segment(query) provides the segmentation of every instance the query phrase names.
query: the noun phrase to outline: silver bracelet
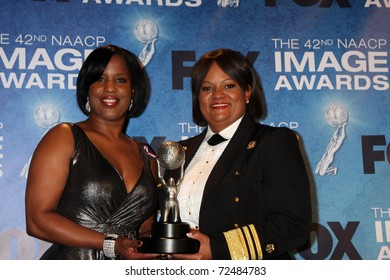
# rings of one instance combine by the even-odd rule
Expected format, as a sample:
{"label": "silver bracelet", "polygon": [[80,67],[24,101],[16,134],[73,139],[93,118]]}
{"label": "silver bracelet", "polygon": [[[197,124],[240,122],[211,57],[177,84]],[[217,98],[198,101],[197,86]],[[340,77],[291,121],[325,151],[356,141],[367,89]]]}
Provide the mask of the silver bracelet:
{"label": "silver bracelet", "polygon": [[110,258],[114,258],[118,255],[115,252],[115,244],[116,240],[119,236],[116,234],[107,234],[103,243],[103,252],[106,257]]}

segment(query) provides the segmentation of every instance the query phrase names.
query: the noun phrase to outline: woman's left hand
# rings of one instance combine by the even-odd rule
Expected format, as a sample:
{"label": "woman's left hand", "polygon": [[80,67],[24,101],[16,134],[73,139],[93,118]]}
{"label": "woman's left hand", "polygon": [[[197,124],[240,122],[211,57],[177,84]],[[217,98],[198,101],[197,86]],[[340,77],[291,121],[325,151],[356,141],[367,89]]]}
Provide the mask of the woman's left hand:
{"label": "woman's left hand", "polygon": [[156,259],[158,256],[158,254],[146,253],[144,253],[138,252],[138,248],[142,246],[142,241],[138,240],[133,240],[122,236],[117,238],[115,244],[115,250],[123,259],[134,260]]}

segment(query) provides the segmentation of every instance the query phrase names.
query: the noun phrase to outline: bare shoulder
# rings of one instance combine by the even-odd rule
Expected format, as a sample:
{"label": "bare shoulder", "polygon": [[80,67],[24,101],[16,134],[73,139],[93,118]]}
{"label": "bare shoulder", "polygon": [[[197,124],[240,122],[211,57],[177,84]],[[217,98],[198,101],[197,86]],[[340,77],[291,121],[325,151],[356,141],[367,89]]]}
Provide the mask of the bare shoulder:
{"label": "bare shoulder", "polygon": [[49,130],[44,136],[41,140],[36,149],[41,149],[45,150],[49,149],[66,149],[63,151],[73,151],[74,144],[73,135],[71,130],[71,126],[67,123],[60,123]]}
{"label": "bare shoulder", "polygon": [[34,185],[38,182],[42,186],[48,181],[52,183],[60,178],[64,179],[68,171],[69,166],[69,162],[74,152],[74,142],[71,128],[68,124],[62,123],[52,128],[46,133],[38,144],[33,154],[29,171],[28,179],[29,185]]}
{"label": "bare shoulder", "polygon": [[66,136],[66,134],[71,134],[71,126],[74,124],[68,123],[60,123],[56,125],[49,130],[48,133],[55,134],[63,134],[61,135]]}

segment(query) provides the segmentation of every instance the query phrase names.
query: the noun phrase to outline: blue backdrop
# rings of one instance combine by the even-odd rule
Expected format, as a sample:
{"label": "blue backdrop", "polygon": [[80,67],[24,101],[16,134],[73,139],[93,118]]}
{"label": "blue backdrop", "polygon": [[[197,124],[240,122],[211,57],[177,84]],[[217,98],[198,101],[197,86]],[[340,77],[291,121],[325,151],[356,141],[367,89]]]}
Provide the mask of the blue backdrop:
{"label": "blue backdrop", "polygon": [[150,76],[152,93],[148,108],[141,117],[130,121],[128,135],[148,142],[156,149],[165,140],[179,140],[197,134],[202,130],[192,122],[189,74],[194,61],[209,50],[222,47],[236,49],[251,58],[264,86],[267,114],[262,122],[269,125],[290,127],[299,134],[312,184],[313,220],[312,245],[294,253],[297,259],[390,259],[390,172],[389,64],[390,4],[388,0],[296,0],[292,1],[188,0],[45,0],[9,1],[1,0],[0,21],[0,259],[37,259],[47,247],[47,243],[29,237],[25,232],[24,195],[29,160],[35,147],[46,131],[59,122],[76,122],[85,118],[76,105],[75,84],[78,71],[84,59],[94,48],[106,44],[116,44],[132,51],[142,59]]}

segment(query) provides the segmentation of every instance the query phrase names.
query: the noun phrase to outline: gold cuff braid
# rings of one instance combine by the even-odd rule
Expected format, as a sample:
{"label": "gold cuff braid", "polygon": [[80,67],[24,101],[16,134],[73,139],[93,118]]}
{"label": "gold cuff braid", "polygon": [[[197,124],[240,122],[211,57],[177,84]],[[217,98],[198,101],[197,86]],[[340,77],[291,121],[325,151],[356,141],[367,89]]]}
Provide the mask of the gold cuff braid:
{"label": "gold cuff braid", "polygon": [[256,230],[253,224],[235,229],[224,232],[224,234],[232,260],[261,260],[263,257],[260,241]]}

